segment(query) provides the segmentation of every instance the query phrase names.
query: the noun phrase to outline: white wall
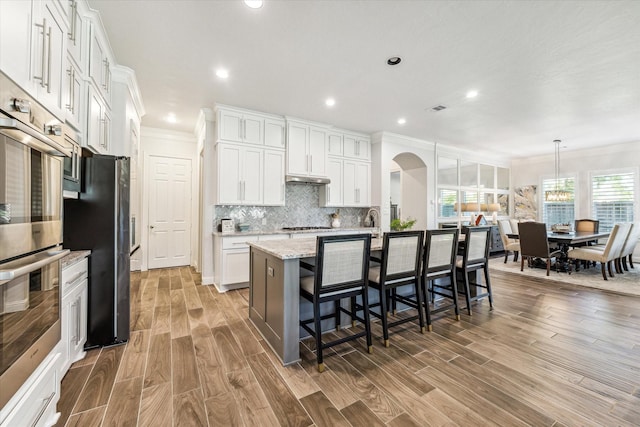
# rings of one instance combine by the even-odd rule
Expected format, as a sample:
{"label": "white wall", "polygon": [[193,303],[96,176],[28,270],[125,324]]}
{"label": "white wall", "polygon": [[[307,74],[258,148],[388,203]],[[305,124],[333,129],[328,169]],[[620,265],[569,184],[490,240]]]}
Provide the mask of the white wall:
{"label": "white wall", "polygon": [[[560,177],[567,177],[574,176],[576,180],[576,193],[575,214],[577,218],[589,218],[591,214],[591,208],[589,202],[591,176],[592,172],[604,172],[625,169],[634,170],[637,175],[640,170],[640,141],[636,142],[589,149],[565,151],[561,149],[560,158]],[[520,159],[515,159],[511,161],[512,188],[530,185],[538,185],[538,206],[542,205],[542,195],[540,190],[543,179],[551,179],[555,177],[554,162],[554,155],[547,155]],[[634,215],[640,220],[640,179],[636,179],[636,199]]]}
{"label": "white wall", "polygon": [[200,195],[198,177],[198,159],[196,137],[192,134],[155,128],[141,127],[141,143],[142,175],[144,179],[142,205],[141,241],[142,261],[142,271],[147,270],[148,242],[148,216],[149,200],[148,195],[149,175],[148,166],[149,158],[153,155],[191,160],[192,198],[191,225],[191,264],[195,266],[199,256],[198,239],[198,208]]}

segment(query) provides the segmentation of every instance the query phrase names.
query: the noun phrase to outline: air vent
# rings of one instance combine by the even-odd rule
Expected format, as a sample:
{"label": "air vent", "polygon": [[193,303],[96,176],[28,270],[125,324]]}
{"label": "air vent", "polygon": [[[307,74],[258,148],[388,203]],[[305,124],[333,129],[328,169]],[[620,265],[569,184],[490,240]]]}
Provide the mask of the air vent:
{"label": "air vent", "polygon": [[445,109],[448,107],[441,105],[437,105],[433,107],[430,109],[437,112],[438,111],[440,111]]}

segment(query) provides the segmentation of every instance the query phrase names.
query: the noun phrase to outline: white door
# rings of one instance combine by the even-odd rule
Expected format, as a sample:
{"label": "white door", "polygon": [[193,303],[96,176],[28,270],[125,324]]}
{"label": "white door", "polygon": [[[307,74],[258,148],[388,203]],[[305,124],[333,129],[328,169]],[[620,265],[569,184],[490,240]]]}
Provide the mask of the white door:
{"label": "white door", "polygon": [[148,263],[148,268],[164,268],[177,266],[190,265],[191,198],[191,161],[187,159],[182,159],[154,156],[149,157],[149,206]]}

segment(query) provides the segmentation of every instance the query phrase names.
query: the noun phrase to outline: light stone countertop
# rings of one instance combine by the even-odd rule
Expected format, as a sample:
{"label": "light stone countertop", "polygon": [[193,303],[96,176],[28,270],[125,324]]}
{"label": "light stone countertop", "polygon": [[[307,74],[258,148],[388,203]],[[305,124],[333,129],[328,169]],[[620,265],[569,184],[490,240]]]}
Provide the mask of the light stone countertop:
{"label": "light stone countertop", "polygon": [[65,269],[79,262],[83,259],[87,257],[91,254],[91,250],[80,250],[78,251],[72,251],[66,256],[61,259],[61,269]]}
{"label": "light stone countertop", "polygon": [[263,235],[286,234],[298,234],[317,233],[330,232],[353,231],[360,232],[365,231],[369,231],[373,234],[380,232],[379,228],[369,227],[347,227],[343,228],[312,229],[308,230],[286,230],[278,229],[263,231],[250,231],[242,232],[238,231],[230,233],[223,233],[219,231],[215,231],[211,234],[224,237],[247,236]]}
{"label": "light stone countertop", "polygon": [[[279,240],[275,240],[254,242],[250,242],[249,245],[275,257],[283,260],[301,258],[312,257],[316,255],[316,238],[298,238],[300,239]],[[371,239],[371,250],[378,250],[382,249],[382,239],[378,238]]]}

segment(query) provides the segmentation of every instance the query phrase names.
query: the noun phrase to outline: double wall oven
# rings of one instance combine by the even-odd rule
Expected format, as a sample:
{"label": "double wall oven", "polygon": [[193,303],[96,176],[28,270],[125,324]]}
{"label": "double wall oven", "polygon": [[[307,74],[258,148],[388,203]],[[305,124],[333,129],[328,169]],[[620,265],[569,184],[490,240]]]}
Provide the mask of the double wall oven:
{"label": "double wall oven", "polygon": [[6,404],[29,376],[47,356],[60,340],[60,298],[59,293],[60,261],[69,251],[62,249],[62,205],[63,159],[71,154],[64,137],[64,125],[0,72],[0,355],[0,409]]}

